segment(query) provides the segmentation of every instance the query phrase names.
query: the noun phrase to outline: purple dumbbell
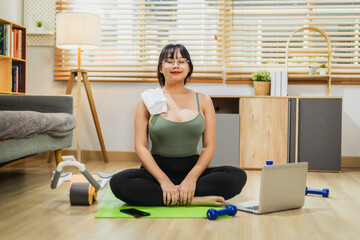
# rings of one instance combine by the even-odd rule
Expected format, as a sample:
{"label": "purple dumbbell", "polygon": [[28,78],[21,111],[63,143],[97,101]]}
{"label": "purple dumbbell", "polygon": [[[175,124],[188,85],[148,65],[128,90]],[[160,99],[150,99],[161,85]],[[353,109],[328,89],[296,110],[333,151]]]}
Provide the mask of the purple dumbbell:
{"label": "purple dumbbell", "polygon": [[209,209],[207,212],[207,218],[210,220],[216,220],[218,216],[225,215],[235,216],[237,212],[237,210],[236,206],[232,205],[228,205],[226,208],[219,210],[213,209]]}
{"label": "purple dumbbell", "polygon": [[329,189],[323,188],[325,189],[320,190],[314,189],[308,189],[306,186],[306,190],[305,195],[309,194],[313,194],[322,195],[322,197],[328,197],[329,195]]}

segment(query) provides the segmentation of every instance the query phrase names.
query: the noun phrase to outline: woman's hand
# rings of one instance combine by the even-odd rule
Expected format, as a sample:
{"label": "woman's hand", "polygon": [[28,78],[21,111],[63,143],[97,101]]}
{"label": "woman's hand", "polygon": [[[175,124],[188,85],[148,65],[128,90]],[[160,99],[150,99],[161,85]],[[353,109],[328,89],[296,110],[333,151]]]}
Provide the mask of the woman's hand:
{"label": "woman's hand", "polygon": [[186,206],[191,204],[193,198],[195,193],[196,183],[196,179],[193,179],[185,178],[182,182],[178,187],[180,194],[180,199],[179,199],[181,207],[182,206]]}
{"label": "woman's hand", "polygon": [[163,201],[165,206],[174,206],[178,204],[179,198],[179,196],[180,198],[178,189],[171,181],[167,181],[165,182],[160,184],[163,191]]}

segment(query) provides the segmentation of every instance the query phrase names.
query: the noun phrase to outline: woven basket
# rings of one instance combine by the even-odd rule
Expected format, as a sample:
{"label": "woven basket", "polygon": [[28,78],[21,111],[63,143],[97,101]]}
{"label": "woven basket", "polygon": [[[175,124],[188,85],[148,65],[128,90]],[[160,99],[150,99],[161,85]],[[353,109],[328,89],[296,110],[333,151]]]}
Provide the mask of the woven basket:
{"label": "woven basket", "polygon": [[270,95],[270,82],[259,81],[254,81],[253,83],[256,97],[257,96],[266,96]]}

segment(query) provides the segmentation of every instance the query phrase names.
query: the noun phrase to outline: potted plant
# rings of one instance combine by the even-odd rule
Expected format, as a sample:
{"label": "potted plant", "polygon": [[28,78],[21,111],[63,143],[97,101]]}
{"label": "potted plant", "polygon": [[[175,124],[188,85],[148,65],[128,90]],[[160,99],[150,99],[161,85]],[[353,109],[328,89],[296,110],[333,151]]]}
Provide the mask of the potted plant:
{"label": "potted plant", "polygon": [[317,71],[317,67],[316,64],[312,64],[311,66],[310,64],[308,71],[309,75],[316,75]]}
{"label": "potted plant", "polygon": [[43,22],[41,21],[36,21],[36,25],[39,30],[42,30],[43,24]]}
{"label": "potted plant", "polygon": [[321,64],[319,68],[319,74],[322,75],[326,75],[327,73],[327,69],[325,68],[327,68],[326,64]]}
{"label": "potted plant", "polygon": [[264,70],[260,70],[252,74],[252,78],[255,92],[255,95],[270,95],[270,87],[271,79],[270,74],[268,71]]}

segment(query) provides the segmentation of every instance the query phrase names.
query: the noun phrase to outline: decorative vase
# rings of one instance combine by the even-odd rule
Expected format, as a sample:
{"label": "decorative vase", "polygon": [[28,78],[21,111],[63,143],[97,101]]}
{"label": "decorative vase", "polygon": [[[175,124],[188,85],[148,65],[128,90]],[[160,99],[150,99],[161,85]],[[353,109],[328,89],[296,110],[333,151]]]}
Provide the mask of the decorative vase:
{"label": "decorative vase", "polygon": [[255,89],[255,95],[258,96],[269,96],[270,94],[270,86],[271,82],[259,81],[253,81],[254,91]]}
{"label": "decorative vase", "polygon": [[325,68],[319,68],[319,74],[322,75],[326,75],[327,73],[327,69]]}
{"label": "decorative vase", "polygon": [[315,66],[309,66],[309,67],[308,71],[309,75],[316,75],[317,71],[317,67]]}

